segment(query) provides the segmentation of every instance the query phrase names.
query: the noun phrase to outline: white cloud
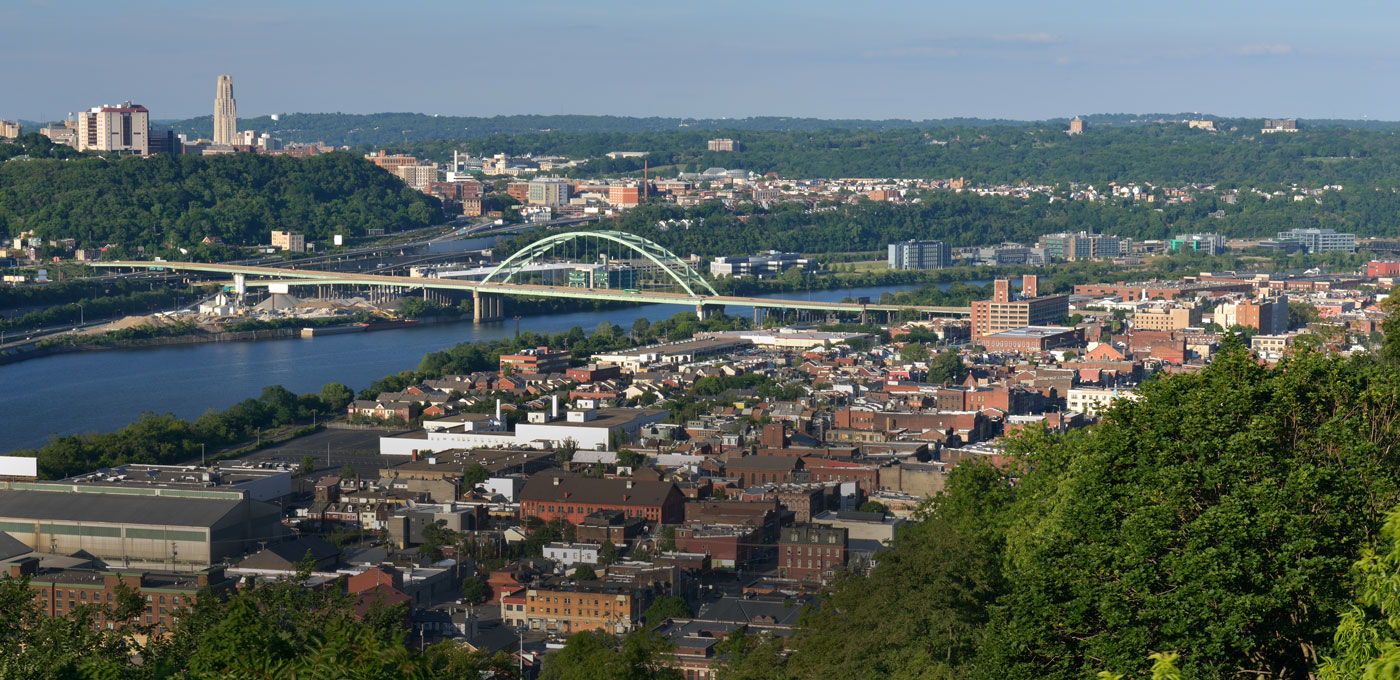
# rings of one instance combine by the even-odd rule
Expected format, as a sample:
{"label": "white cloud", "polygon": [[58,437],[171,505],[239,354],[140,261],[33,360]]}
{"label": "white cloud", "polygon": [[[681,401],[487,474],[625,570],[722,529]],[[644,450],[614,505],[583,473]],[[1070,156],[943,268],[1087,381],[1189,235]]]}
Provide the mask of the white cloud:
{"label": "white cloud", "polygon": [[1234,50],[1234,54],[1242,56],[1253,56],[1276,55],[1289,54],[1293,52],[1293,46],[1284,44],[1252,44],[1238,47]]}
{"label": "white cloud", "polygon": [[991,36],[995,42],[1011,43],[1036,44],[1053,44],[1062,42],[1061,36],[1045,32],[1036,32],[1034,33],[1000,34]]}
{"label": "white cloud", "polygon": [[917,47],[905,47],[863,51],[863,58],[905,58],[928,57],[953,57],[958,56],[958,51],[954,49],[921,46]]}

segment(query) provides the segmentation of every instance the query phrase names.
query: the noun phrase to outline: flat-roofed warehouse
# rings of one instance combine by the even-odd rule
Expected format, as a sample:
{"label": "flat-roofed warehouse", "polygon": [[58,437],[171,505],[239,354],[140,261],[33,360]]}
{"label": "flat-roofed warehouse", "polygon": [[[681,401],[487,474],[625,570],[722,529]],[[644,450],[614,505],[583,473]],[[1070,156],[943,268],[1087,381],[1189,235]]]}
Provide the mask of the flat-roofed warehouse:
{"label": "flat-roofed warehouse", "polygon": [[241,554],[259,542],[273,542],[286,534],[281,522],[281,509],[275,504],[251,500],[246,492],[77,485],[68,483],[9,483],[0,483],[0,530],[38,552],[64,554],[84,552],[109,564],[142,568],[199,569]]}

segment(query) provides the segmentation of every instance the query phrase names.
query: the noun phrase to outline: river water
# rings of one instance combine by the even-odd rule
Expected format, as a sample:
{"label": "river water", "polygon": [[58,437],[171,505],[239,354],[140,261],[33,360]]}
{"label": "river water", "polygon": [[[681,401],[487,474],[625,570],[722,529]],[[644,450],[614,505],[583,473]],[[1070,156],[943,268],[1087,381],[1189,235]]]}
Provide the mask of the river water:
{"label": "river water", "polygon": [[[297,339],[182,345],[132,350],[67,353],[0,366],[0,452],[45,445],[51,435],[114,431],[137,419],[142,412],[171,413],[191,420],[209,409],[223,409],[243,399],[258,396],[265,386],[280,384],[297,393],[316,391],[327,382],[343,382],[358,392],[379,377],[417,367],[424,354],[465,342],[498,340],[514,335],[515,321],[475,324],[470,321],[401,329]],[[685,309],[674,305],[646,305],[633,308],[523,317],[519,328],[538,333],[561,333],[577,325],[589,333],[605,320],[629,330],[637,317],[659,322]],[[837,301],[847,297],[869,296],[874,301],[881,293],[910,289],[916,286],[890,286],[764,295],[759,297]],[[751,308],[729,307],[726,313],[750,315]]]}

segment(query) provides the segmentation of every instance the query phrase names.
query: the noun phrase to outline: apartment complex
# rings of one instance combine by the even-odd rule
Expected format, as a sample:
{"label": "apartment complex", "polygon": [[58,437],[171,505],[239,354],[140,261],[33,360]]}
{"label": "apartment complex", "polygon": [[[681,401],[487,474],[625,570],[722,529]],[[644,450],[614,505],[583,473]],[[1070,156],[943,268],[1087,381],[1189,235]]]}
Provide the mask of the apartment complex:
{"label": "apartment complex", "polygon": [[888,264],[891,269],[904,270],[924,270],[945,268],[951,265],[951,251],[943,241],[930,240],[926,241],[911,240],[903,242],[888,244]]}
{"label": "apartment complex", "polygon": [[95,107],[78,114],[76,124],[76,148],[80,151],[94,150],[149,155],[149,111],[144,107],[128,101],[119,106],[109,106]]}
{"label": "apartment complex", "polygon": [[1117,257],[1121,254],[1120,240],[1115,236],[1104,234],[1094,234],[1082,231],[1075,233],[1062,233],[1045,235],[1039,239],[1038,247],[1045,249],[1047,258],[1075,261]]}
{"label": "apartment complex", "polygon": [[726,138],[708,140],[707,147],[708,151],[725,152],[740,151],[741,145],[737,140]]}
{"label": "apartment complex", "polygon": [[[164,634],[185,610],[193,609],[202,593],[233,591],[238,579],[226,576],[222,567],[187,573],[48,568],[41,567],[38,557],[24,557],[7,563],[6,575],[11,579],[29,578],[28,587],[40,609],[48,618],[63,617],[80,607],[90,606],[96,609],[94,623],[99,626],[123,627],[129,623],[153,626],[155,635]],[[124,589],[146,600],[146,608],[132,620],[112,617],[113,610],[121,605],[118,599]]]}
{"label": "apartment complex", "polygon": [[13,139],[19,137],[22,132],[22,125],[17,121],[6,121],[0,120],[0,138],[7,139]]}
{"label": "apartment complex", "polygon": [[1306,253],[1329,252],[1333,251],[1356,252],[1356,235],[1349,233],[1339,233],[1332,229],[1307,228],[1278,232],[1276,240],[1282,242],[1298,242]]}
{"label": "apartment complex", "polygon": [[1291,133],[1295,133],[1299,131],[1296,119],[1266,119],[1264,126],[1261,130],[1262,133],[1274,133],[1278,132]]}
{"label": "apartment complex", "polygon": [[848,532],[847,528],[812,524],[803,524],[781,529],[778,545],[779,571],[784,578],[806,581],[828,582],[835,578],[837,572],[845,567],[848,559]]}
{"label": "apartment complex", "polygon": [[394,172],[410,187],[420,191],[427,189],[430,185],[438,181],[438,169],[436,165],[426,164],[424,165],[399,165],[394,168]]}
{"label": "apartment complex", "polygon": [[1263,298],[1219,305],[1215,312],[1215,322],[1226,329],[1238,325],[1243,327],[1256,329],[1263,335],[1281,335],[1288,330],[1288,308],[1286,298]]}
{"label": "apartment complex", "polygon": [[1138,330],[1163,331],[1174,331],[1192,327],[1199,327],[1202,322],[1202,312],[1199,306],[1193,304],[1184,306],[1158,307],[1138,310],[1133,317],[1133,327]]}
{"label": "apartment complex", "polygon": [[1062,295],[1038,296],[1038,277],[1028,275],[1023,277],[1021,299],[1011,300],[1009,280],[999,279],[994,282],[994,297],[990,300],[973,301],[972,306],[972,336],[974,341],[980,341],[983,337],[1004,331],[1032,326],[1056,326],[1068,315],[1069,297]]}

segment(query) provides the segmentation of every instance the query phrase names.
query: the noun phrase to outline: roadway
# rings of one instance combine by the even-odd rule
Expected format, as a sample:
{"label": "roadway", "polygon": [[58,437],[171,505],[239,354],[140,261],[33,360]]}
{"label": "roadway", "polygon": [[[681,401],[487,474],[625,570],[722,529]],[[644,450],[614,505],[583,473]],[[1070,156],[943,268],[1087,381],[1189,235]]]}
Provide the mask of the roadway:
{"label": "roadway", "polygon": [[97,267],[130,268],[164,267],[172,270],[204,272],[269,278],[273,280],[247,281],[248,286],[276,284],[299,285],[354,285],[387,286],[409,289],[434,289],[535,297],[549,297],[713,307],[733,306],[856,313],[868,311],[891,312],[911,312],[930,315],[969,316],[971,308],[867,303],[829,302],[716,295],[693,296],[683,293],[587,288],[576,288],[508,283],[344,273],[292,268],[264,267],[213,263],[115,261],[92,263]]}

